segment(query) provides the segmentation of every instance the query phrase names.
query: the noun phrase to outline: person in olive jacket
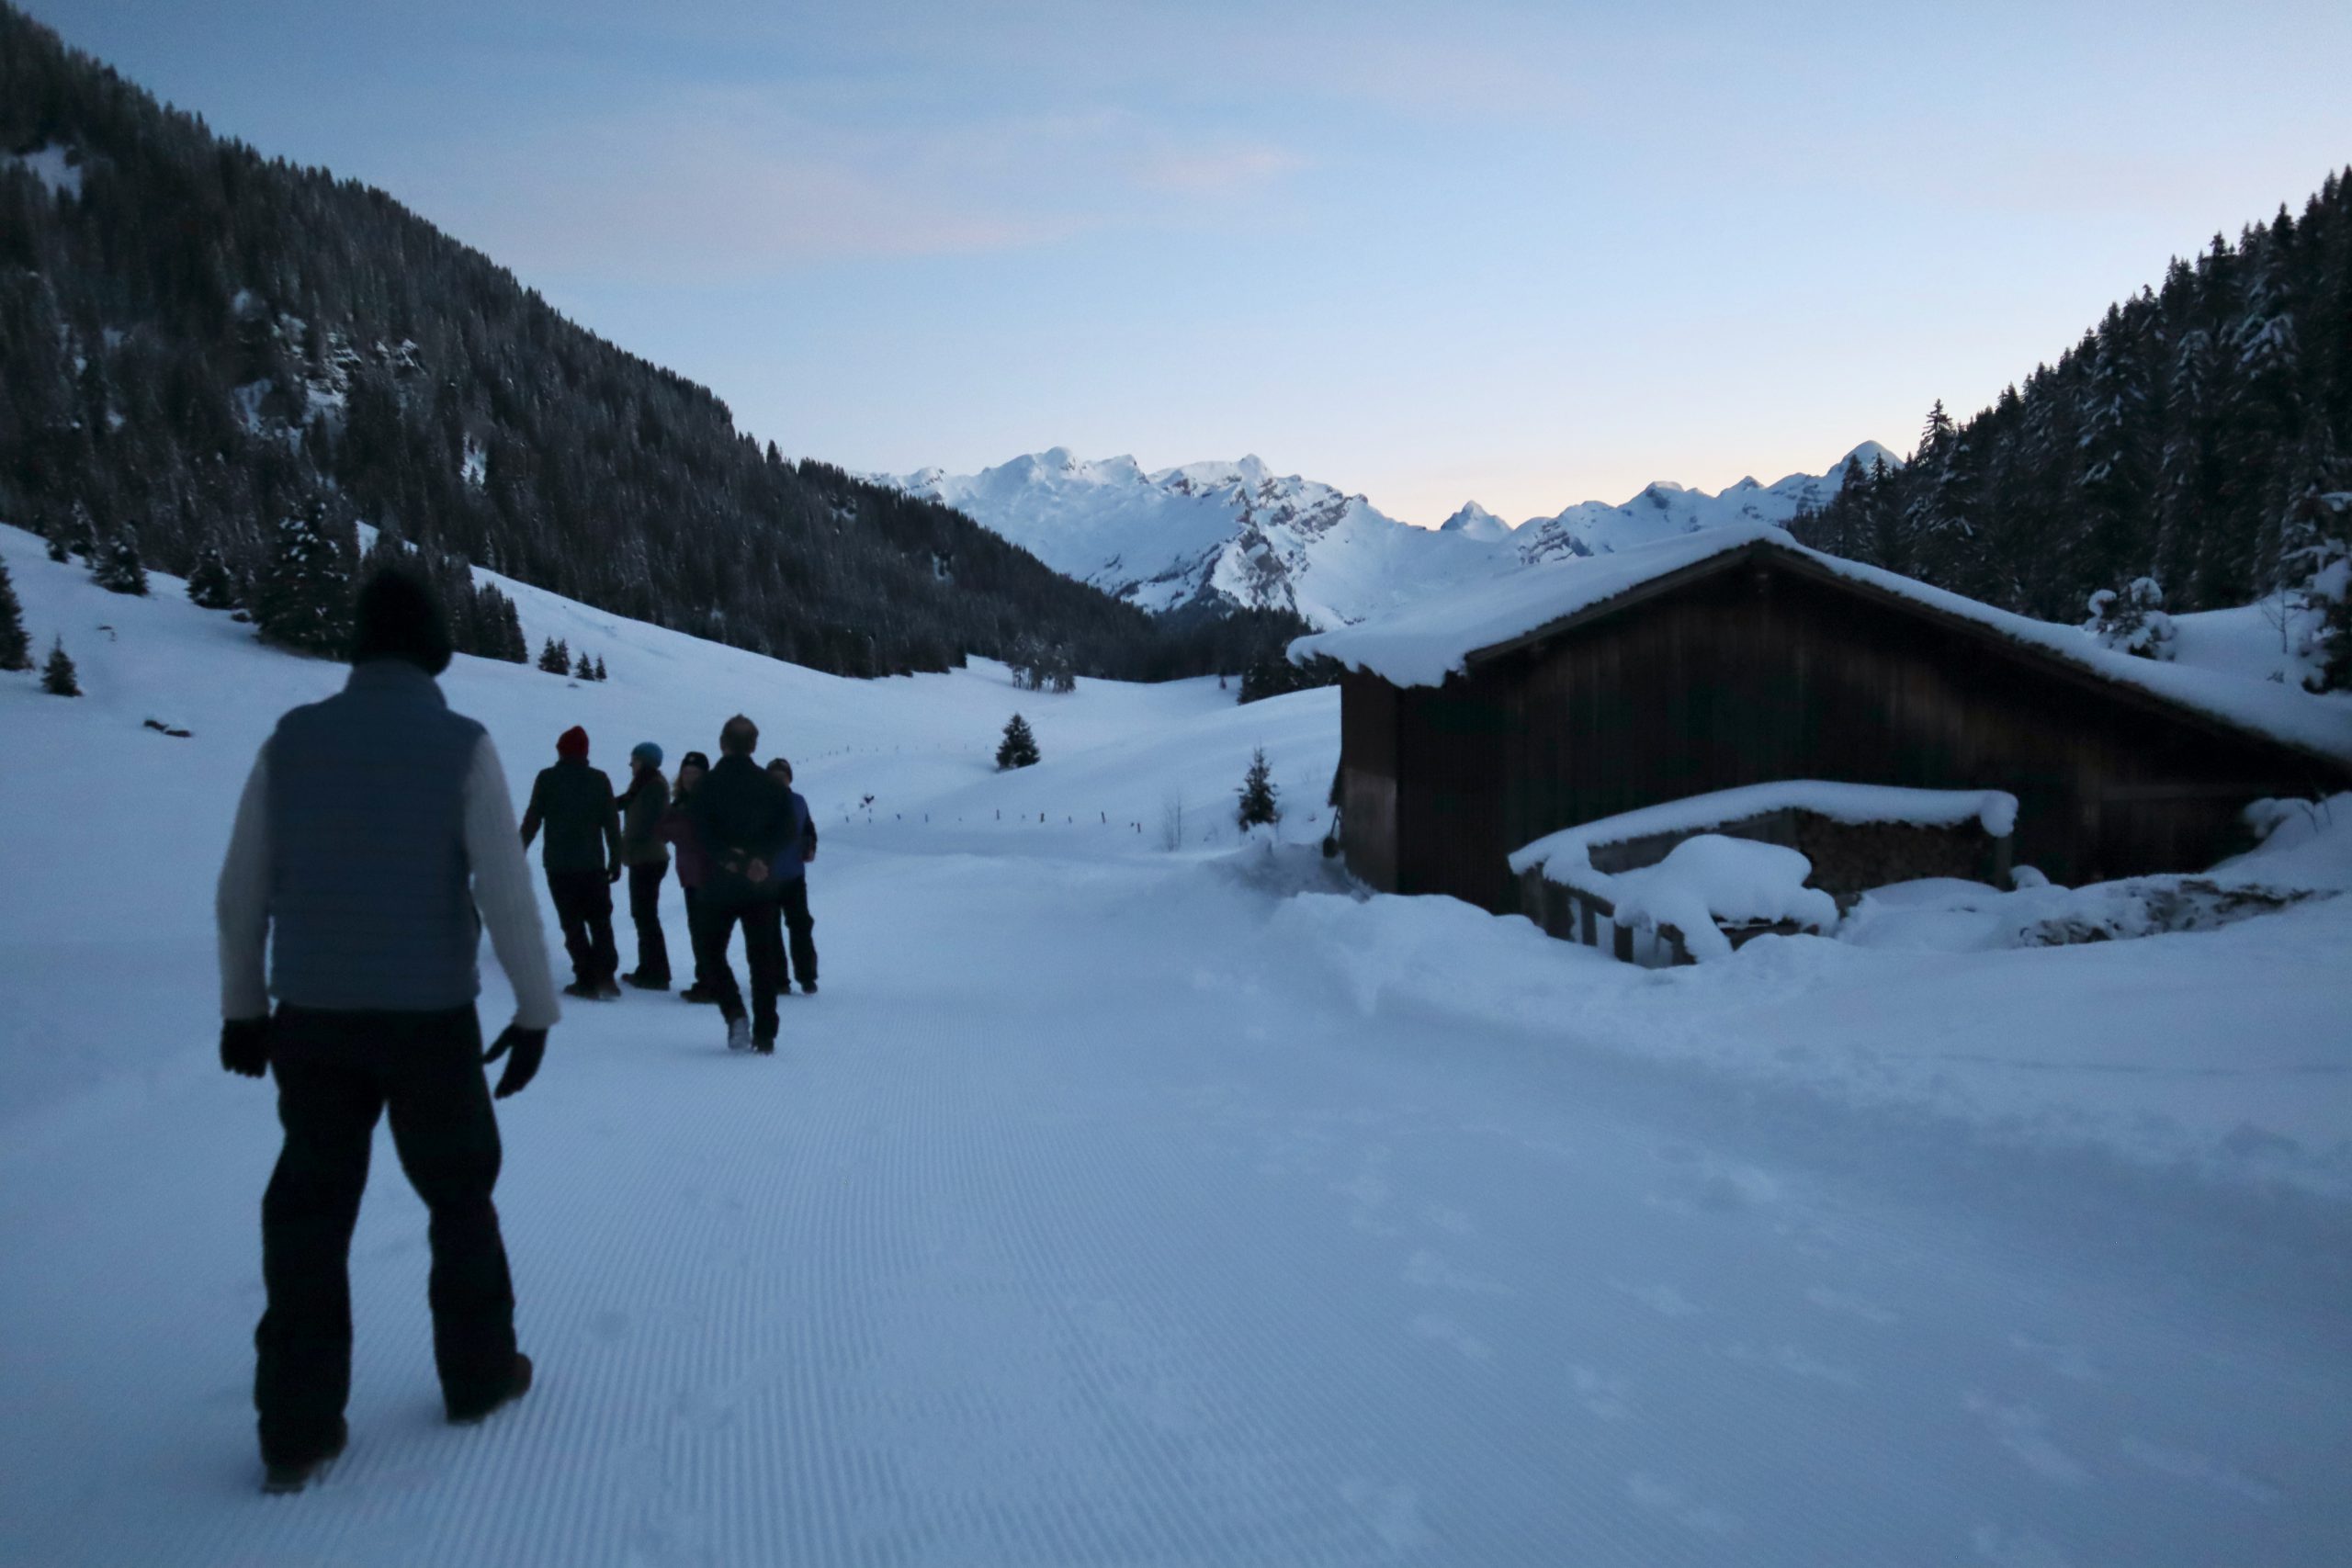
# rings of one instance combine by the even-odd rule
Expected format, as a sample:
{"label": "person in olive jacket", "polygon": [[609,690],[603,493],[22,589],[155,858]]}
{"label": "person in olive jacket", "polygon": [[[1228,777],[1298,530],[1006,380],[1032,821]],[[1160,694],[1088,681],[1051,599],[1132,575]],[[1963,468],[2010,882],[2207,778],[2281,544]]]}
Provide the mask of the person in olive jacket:
{"label": "person in olive jacket", "polygon": [[521,825],[521,842],[527,848],[543,825],[547,831],[542,864],[576,976],[564,994],[585,999],[617,998],[618,959],[611,927],[611,886],[623,875],[618,813],[608,775],[588,764],[589,737],[583,728],[574,726],[557,739],[558,762],[537,774]]}
{"label": "person in olive jacket", "polygon": [[669,801],[669,787],[660,770],[663,751],[657,743],[644,740],[631,750],[631,783],[618,801],[622,815],[621,851],[628,873],[629,910],[637,935],[639,961],[637,968],[622,977],[639,989],[668,990],[672,980],[670,959],[659,911],[660,888],[669,868],[669,847],[660,829]]}
{"label": "person in olive jacket", "polygon": [[[690,814],[707,864],[701,899],[705,907],[702,955],[705,982],[714,987],[727,1025],[729,1048],[773,1053],[777,1030],[777,996],[786,967],[776,870],[786,857],[800,855],[799,823],[789,791],[752,760],[759,732],[751,719],[739,714],[721,728],[719,761],[692,792]],[[725,949],[739,920],[743,927],[752,995],[752,1017],[746,1022],[742,999],[724,959]]]}

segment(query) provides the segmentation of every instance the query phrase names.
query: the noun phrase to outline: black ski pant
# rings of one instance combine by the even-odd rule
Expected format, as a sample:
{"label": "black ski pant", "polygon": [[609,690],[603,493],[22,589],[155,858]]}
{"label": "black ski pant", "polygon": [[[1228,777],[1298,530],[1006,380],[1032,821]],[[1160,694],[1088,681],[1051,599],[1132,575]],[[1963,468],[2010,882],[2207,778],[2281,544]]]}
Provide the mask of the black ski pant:
{"label": "black ski pant", "polygon": [[629,865],[628,874],[629,910],[636,931],[639,955],[637,976],[643,982],[667,984],[672,978],[670,958],[659,910],[660,889],[669,869],[666,861]]}
{"label": "black ski pant", "polygon": [[449,1410],[479,1409],[506,1391],[516,1350],[511,1278],[492,1195],[501,1165],[501,1141],[484,1075],[479,1022],[471,1005],[445,1011],[325,1011],[280,1007],[273,1022],[270,1050],[285,1145],[262,1203],[265,1312],[257,1327],[254,1396],[264,1462],[303,1464],[333,1444],[349,1392],[352,1337],[347,1265],[349,1245],[367,1181],[375,1122],[387,1111],[401,1167],[429,1211],[429,1298],[439,1380]]}
{"label": "black ski pant", "polygon": [[704,934],[704,927],[709,910],[697,886],[682,885],[687,922],[690,953],[695,971],[695,985],[716,994],[717,987],[713,985]]}
{"label": "black ski pant", "polygon": [[790,967],[786,982],[787,987],[795,976],[804,990],[815,987],[818,978],[818,960],[813,940],[813,919],[808,908],[807,878],[805,874],[782,883],[781,911],[783,923],[788,935]]}
{"label": "black ski pant", "polygon": [[773,1043],[778,1032],[777,996],[786,978],[780,902],[772,895],[738,901],[705,901],[703,922],[705,983],[716,996],[723,1017],[730,1022],[745,1015],[743,998],[725,953],[736,925],[741,923],[752,995],[751,1022],[755,1040]]}
{"label": "black ski pant", "polygon": [[577,983],[587,987],[609,981],[617,974],[619,964],[611,922],[613,908],[608,873],[602,870],[560,871],[549,868],[546,874]]}

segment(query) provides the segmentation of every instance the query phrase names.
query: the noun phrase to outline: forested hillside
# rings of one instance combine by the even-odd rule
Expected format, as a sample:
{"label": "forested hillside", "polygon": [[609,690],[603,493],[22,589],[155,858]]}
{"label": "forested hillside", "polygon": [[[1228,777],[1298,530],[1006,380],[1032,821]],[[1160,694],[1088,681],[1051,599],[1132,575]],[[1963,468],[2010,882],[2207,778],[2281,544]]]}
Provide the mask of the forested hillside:
{"label": "forested hillside", "polygon": [[947,667],[967,652],[1009,657],[1043,650],[1085,672],[1141,677],[1242,667],[1249,652],[1214,646],[1258,628],[1169,627],[1061,575],[954,511],[754,444],[713,393],[574,326],[506,271],[371,188],[226,141],[0,4],[0,515],[111,559],[126,541],[147,564],[184,574],[217,548],[233,603],[255,604],[288,520],[328,539],[345,570],[355,561],[356,523],[610,610],[830,671],[863,674]]}
{"label": "forested hillside", "polygon": [[2072,349],[1971,419],[1955,423],[1938,402],[1907,466],[1854,468],[1833,502],[1795,525],[1808,542],[2041,617],[2080,621],[2090,594],[2154,578],[2169,610],[2222,608],[2284,590],[2326,602],[2339,683],[2352,640],[2345,629],[2344,560],[2352,533],[2352,178],[2335,173],[2302,210],[2247,228],[2233,244],[2219,234],[2195,261],[2175,259],[2162,284],[2118,305]]}

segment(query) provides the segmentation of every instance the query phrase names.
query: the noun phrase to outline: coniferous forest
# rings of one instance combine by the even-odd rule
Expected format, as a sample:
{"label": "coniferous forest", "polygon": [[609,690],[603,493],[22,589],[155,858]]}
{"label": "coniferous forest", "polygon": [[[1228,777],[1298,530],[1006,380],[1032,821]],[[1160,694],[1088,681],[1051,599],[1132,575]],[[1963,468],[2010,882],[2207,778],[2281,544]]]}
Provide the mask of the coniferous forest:
{"label": "coniferous forest", "polygon": [[2352,681],[2340,562],[2352,541],[2352,172],[2332,174],[2298,217],[2286,209],[2230,242],[2219,234],[2195,261],[2175,259],[2161,285],[2117,305],[2074,347],[1969,420],[1956,421],[1936,403],[1912,460],[1900,468],[1850,468],[1835,501],[1794,525],[1806,542],[2036,617],[2079,622],[2093,593],[2130,594],[2133,583],[2150,579],[2169,611],[2222,608],[2281,592],[2313,593],[2333,626],[2331,683]]}
{"label": "coniferous forest", "polygon": [[[1150,679],[1233,668],[1305,626],[1164,624],[1056,572],[956,512],[754,444],[713,393],[572,325],[508,272],[371,188],[224,141],[6,5],[0,5],[0,515],[97,561],[129,545],[149,567],[204,577],[203,592],[297,646],[330,646],[334,610],[288,611],[286,585],[345,584],[359,567],[358,524],[425,552],[440,576],[468,561],[608,610],[829,671],[861,675],[944,669],[963,657],[1048,649],[1085,673]],[[470,649],[512,658],[520,645],[497,604],[460,606]]]}

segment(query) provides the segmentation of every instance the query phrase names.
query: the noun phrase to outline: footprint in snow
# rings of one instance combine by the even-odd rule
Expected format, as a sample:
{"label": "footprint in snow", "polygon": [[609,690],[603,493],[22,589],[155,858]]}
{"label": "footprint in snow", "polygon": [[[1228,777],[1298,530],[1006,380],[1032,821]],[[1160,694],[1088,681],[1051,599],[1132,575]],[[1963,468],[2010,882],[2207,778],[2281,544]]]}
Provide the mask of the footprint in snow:
{"label": "footprint in snow", "polygon": [[1678,1489],[1645,1472],[1635,1472],[1627,1478],[1627,1492],[1638,1505],[1654,1511],[1669,1514],[1687,1529],[1707,1535],[1728,1536],[1739,1529],[1736,1518],[1726,1511],[1713,1506],[1689,1503]]}
{"label": "footprint in snow", "polygon": [[2029,1404],[2003,1405],[1982,1394],[1971,1392],[1962,1398],[1965,1409],[1982,1418],[1989,1430],[2009,1452],[2042,1478],[2066,1485],[2078,1485],[2088,1480],[2088,1472],[2044,1434],[2042,1416]]}
{"label": "footprint in snow", "polygon": [[1696,1315],[1702,1310],[1673,1287],[1663,1283],[1638,1287],[1612,1278],[1606,1281],[1610,1288],[1640,1302],[1665,1317],[1680,1318]]}
{"label": "footprint in snow", "polygon": [[1813,1287],[1806,1292],[1805,1299],[1814,1305],[1824,1310],[1849,1315],[1876,1325],[1889,1325],[1900,1321],[1897,1314],[1874,1304],[1862,1297],[1821,1287]]}
{"label": "footprint in snow", "polygon": [[2281,1496],[2278,1487],[2199,1454],[2169,1449],[2136,1437],[2126,1437],[2120,1445],[2124,1454],[2137,1463],[2165,1477],[2198,1483],[2261,1504],[2272,1504]]}

